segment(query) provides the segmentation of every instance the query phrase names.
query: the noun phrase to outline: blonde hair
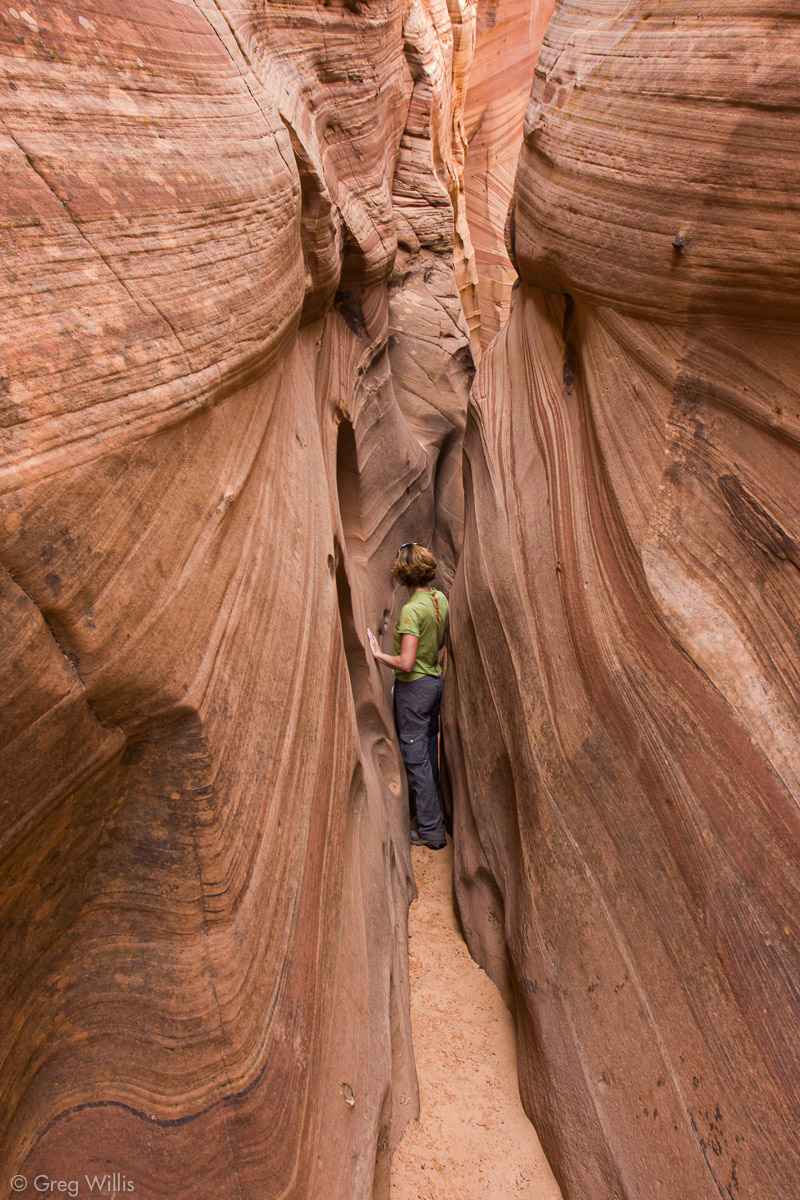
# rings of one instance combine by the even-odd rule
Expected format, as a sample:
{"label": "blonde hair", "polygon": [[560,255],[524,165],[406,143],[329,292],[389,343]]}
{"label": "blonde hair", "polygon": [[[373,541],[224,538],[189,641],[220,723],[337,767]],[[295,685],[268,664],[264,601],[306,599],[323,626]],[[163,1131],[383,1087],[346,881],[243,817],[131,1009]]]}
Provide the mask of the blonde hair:
{"label": "blonde hair", "polygon": [[416,543],[409,543],[400,549],[395,558],[391,571],[392,576],[407,586],[423,586],[430,583],[434,579],[437,569],[437,561],[429,549]]}

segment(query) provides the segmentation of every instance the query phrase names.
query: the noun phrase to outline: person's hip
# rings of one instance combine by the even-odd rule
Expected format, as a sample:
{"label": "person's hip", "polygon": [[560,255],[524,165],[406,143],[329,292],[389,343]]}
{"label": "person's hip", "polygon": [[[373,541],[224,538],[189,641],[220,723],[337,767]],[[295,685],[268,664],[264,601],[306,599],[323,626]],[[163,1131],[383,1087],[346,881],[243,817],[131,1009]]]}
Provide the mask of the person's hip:
{"label": "person's hip", "polygon": [[407,731],[417,734],[436,718],[441,702],[442,690],[442,678],[438,676],[422,676],[415,680],[407,682],[397,681],[394,688],[394,705],[396,722],[401,733]]}

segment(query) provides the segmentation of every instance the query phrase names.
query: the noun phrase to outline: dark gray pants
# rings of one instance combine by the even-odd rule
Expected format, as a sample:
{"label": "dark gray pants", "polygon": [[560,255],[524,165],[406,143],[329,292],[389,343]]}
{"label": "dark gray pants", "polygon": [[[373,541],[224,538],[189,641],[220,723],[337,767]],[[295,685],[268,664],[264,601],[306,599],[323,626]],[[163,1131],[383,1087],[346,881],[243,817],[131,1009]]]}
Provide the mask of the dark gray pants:
{"label": "dark gray pants", "polygon": [[420,835],[424,840],[433,844],[441,844],[446,840],[444,819],[438,792],[438,745],[439,715],[442,693],[442,677],[424,676],[412,682],[394,681],[394,712],[401,752],[408,778],[411,803],[416,812],[417,826]]}

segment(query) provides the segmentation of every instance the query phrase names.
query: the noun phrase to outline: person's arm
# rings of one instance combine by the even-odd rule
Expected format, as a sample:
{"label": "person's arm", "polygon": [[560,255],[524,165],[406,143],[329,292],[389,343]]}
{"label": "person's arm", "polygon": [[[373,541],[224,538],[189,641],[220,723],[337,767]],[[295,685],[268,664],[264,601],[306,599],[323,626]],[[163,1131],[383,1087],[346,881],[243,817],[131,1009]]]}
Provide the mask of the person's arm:
{"label": "person's arm", "polygon": [[419,637],[407,633],[402,635],[400,655],[390,655],[383,652],[372,630],[368,629],[368,637],[371,650],[376,660],[394,669],[407,673],[411,671],[416,660]]}

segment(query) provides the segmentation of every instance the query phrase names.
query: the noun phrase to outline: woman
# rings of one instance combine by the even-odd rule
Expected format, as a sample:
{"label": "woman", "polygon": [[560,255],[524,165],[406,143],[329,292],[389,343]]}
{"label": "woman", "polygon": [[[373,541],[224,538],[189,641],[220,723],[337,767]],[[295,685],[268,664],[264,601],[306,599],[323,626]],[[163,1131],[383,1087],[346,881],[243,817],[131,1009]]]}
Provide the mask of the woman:
{"label": "woman", "polygon": [[417,830],[411,833],[411,842],[437,850],[446,846],[445,826],[438,791],[437,744],[439,711],[441,702],[443,645],[448,613],[448,602],[443,593],[431,586],[438,566],[433,554],[424,546],[411,542],[401,546],[392,568],[392,576],[410,588],[410,597],[403,606],[394,634],[394,655],[382,651],[371,629],[367,631],[374,658],[395,670],[394,711],[401,751],[416,812]]}

